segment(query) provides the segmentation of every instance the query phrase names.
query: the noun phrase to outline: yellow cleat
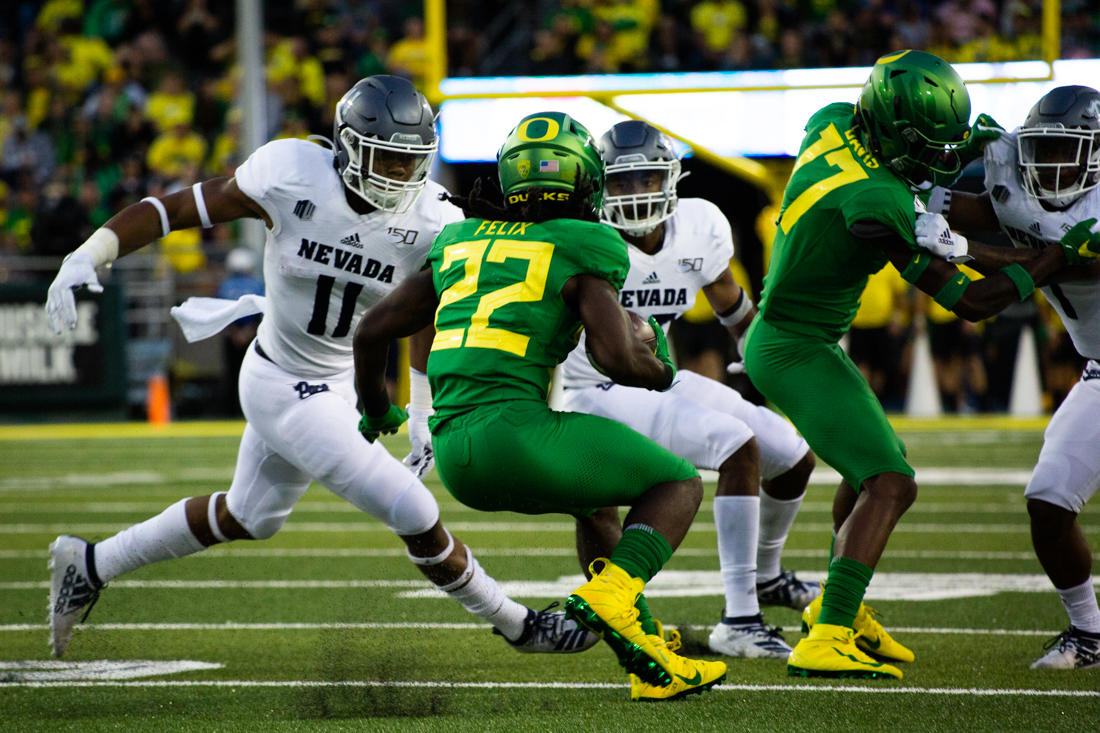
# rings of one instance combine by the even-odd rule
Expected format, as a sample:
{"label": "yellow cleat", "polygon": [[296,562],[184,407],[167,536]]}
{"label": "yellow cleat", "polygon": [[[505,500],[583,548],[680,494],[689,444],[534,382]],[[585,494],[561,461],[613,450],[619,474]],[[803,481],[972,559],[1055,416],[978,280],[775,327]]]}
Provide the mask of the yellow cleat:
{"label": "yellow cleat", "polygon": [[788,676],[823,677],[854,679],[872,679],[903,678],[902,672],[894,666],[874,660],[859,649],[856,644],[859,633],[847,627],[827,624],[816,624],[810,632],[809,636],[801,640],[795,647],[788,660]]}
{"label": "yellow cleat", "polygon": [[[853,629],[857,632],[856,645],[864,651],[877,656],[900,662],[912,662],[916,658],[913,652],[893,639],[875,618],[876,612],[871,608],[861,603],[859,610],[853,623]],[[818,596],[802,613],[802,632],[810,632],[816,623],[822,607],[823,594]]]}
{"label": "yellow cleat", "polygon": [[[589,565],[593,578],[571,594],[564,605],[567,615],[608,643],[618,658],[620,665],[629,673],[637,675],[641,680],[649,684],[665,686],[673,683],[675,671],[681,667],[674,665],[663,640],[655,636],[647,636],[638,622],[638,611],[635,604],[644,587],[644,581],[632,577],[625,571],[605,558],[599,558]],[[604,564],[599,574],[594,570],[598,562]]]}
{"label": "yellow cleat", "polygon": [[643,681],[636,675],[630,674],[632,701],[654,702],[676,700],[689,695],[702,693],[721,683],[725,678],[727,668],[724,663],[689,659],[673,653],[681,646],[679,631],[669,630],[670,639],[665,643],[661,624],[657,622],[659,635],[648,637],[656,643],[663,643],[673,663],[674,677],[672,684],[665,686],[654,686]]}

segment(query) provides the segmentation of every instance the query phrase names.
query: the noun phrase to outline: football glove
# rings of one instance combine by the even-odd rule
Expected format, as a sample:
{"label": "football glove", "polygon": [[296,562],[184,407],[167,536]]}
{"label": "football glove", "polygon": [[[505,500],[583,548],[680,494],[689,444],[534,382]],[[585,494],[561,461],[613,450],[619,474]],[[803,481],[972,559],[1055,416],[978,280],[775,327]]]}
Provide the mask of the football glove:
{"label": "football glove", "polygon": [[408,407],[409,433],[411,445],[411,453],[404,458],[403,463],[417,478],[422,480],[431,470],[434,465],[434,455],[431,440],[431,435],[428,425],[428,418],[435,413],[433,409],[419,409]]}
{"label": "football glove", "polygon": [[736,341],[737,354],[741,357],[741,361],[728,363],[726,370],[728,374],[733,375],[745,374],[746,370],[744,363],[744,348],[747,335],[747,328]]}
{"label": "football glove", "polygon": [[56,334],[61,334],[63,327],[73,331],[77,322],[77,311],[73,289],[86,285],[89,291],[99,293],[104,289],[99,282],[95,270],[95,264],[91,256],[84,252],[76,251],[66,256],[58,273],[48,289],[46,308],[49,323]]}
{"label": "football glove", "polygon": [[964,169],[970,163],[983,156],[985,147],[988,143],[997,140],[1005,130],[993,118],[986,114],[982,113],[977,118],[971,128],[971,134],[957,149],[961,165]]}
{"label": "football glove", "polygon": [[379,417],[370,417],[364,413],[358,425],[359,431],[367,441],[371,443],[382,434],[395,434],[401,425],[409,418],[405,410],[391,403],[389,410],[383,415]]}
{"label": "football glove", "polygon": [[675,378],[676,368],[671,359],[668,342],[663,328],[653,316],[649,316],[648,322],[655,334],[656,340],[656,346],[654,350],[654,354],[658,359],[672,370],[672,378],[668,386],[662,391],[666,391],[672,387],[676,382]]}
{"label": "football glove", "polygon": [[1067,264],[1074,265],[1084,263],[1090,263],[1100,256],[1100,232],[1093,231],[1092,227],[1096,225],[1097,219],[1093,218],[1077,223],[1064,234],[1059,243],[1065,250]]}
{"label": "football glove", "polygon": [[951,231],[950,226],[941,214],[919,214],[916,220],[914,232],[917,245],[931,252],[935,255],[953,264],[960,264],[968,262],[974,259],[968,252],[968,241],[964,236]]}

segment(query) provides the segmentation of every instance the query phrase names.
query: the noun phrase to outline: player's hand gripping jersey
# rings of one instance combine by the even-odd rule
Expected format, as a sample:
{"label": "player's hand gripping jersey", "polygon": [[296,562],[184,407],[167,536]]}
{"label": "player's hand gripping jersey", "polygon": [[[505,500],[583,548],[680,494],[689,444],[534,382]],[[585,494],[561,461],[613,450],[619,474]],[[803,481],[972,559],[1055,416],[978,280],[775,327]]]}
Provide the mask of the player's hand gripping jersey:
{"label": "player's hand gripping jersey", "polygon": [[435,325],[436,333],[428,363],[434,408],[433,427],[455,415],[505,400],[530,400],[545,403],[553,369],[575,348],[581,324],[579,317],[562,301],[561,290],[566,281],[577,274],[591,274],[622,288],[629,266],[626,245],[615,230],[600,224],[561,218],[541,223],[488,221],[474,218],[446,227],[436,240],[428,259],[439,299]]}
{"label": "player's hand gripping jersey", "polygon": [[[1040,202],[1026,193],[1021,176],[1016,135],[1012,133],[1006,133],[985,148],[985,184],[1001,227],[1017,247],[1041,249],[1058,242],[1068,230],[1081,221],[1100,217],[1100,187],[1090,189],[1063,211],[1052,211],[1044,208]],[[1100,359],[1100,283],[1093,281],[1059,283],[1043,287],[1041,291],[1060,316],[1079,354],[1095,360]]]}
{"label": "player's hand gripping jersey", "polygon": [[[715,282],[728,268],[734,253],[731,226],[715,205],[704,199],[679,199],[676,211],[664,224],[665,232],[662,248],[651,256],[634,247],[628,246],[630,270],[618,298],[623,307],[636,312],[645,320],[652,316],[668,331],[671,322],[693,307],[700,289]],[[563,365],[563,385],[569,389],[608,383],[609,379],[595,370],[585,355],[583,332],[580,343]]]}
{"label": "player's hand gripping jersey", "polygon": [[305,377],[328,377],[352,369],[352,328],[363,312],[383,297],[404,278],[421,270],[435,237],[444,226],[463,219],[460,209],[437,198],[443,187],[430,181],[412,208],[402,215],[381,212],[359,215],[347,203],[343,185],[333,166],[333,151],[311,142],[287,138],[260,147],[236,170],[235,177],[240,190],[263,207],[273,224],[267,231],[263,266],[268,305],[256,339],[265,354],[287,372]]}
{"label": "player's hand gripping jersey", "polygon": [[810,118],[792,177],[786,188],[769,267],[759,308],[764,320],[780,329],[836,342],[845,333],[858,308],[859,300],[869,276],[881,270],[888,260],[884,252],[864,240],[879,233],[896,235],[916,249],[913,232],[915,221],[914,196],[898,177],[885,168],[864,148],[854,127],[854,105],[837,103],[821,109]]}

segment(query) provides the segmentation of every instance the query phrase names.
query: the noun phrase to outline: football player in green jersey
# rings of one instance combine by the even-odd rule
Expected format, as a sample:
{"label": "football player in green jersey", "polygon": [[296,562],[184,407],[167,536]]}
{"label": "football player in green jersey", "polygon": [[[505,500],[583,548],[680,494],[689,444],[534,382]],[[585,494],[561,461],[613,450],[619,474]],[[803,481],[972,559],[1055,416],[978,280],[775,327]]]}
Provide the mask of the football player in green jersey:
{"label": "football player in green jersey", "polygon": [[872,657],[911,662],[913,653],[889,637],[861,601],[894,526],[916,497],[917,487],[903,447],[869,386],[837,343],[853,319],[867,278],[891,261],[905,279],[966,320],[978,321],[1031,294],[1035,283],[1066,264],[1061,246],[1042,251],[1002,250],[1003,269],[973,284],[955,266],[915,246],[914,229],[918,204],[910,188],[949,184],[997,133],[983,116],[971,132],[969,95],[959,75],[943,59],[918,51],[903,51],[878,59],[856,105],[833,103],[811,116],[792,176],[786,188],[758,315],[746,336],[744,364],[756,387],[791,419],[817,456],[836,469],[843,479],[833,507],[835,538],[824,594],[807,608],[802,619],[810,634],[797,645],[787,662],[790,675],[879,678],[903,676],[899,669]]}
{"label": "football player in green jersey", "polygon": [[620,423],[586,414],[551,412],[546,402],[552,371],[575,346],[582,325],[586,330],[589,356],[613,381],[659,391],[670,388],[675,374],[661,327],[652,321],[657,340],[656,353],[638,339],[616,296],[630,267],[626,247],[616,231],[598,223],[603,181],[603,161],[588,130],[564,113],[542,113],[523,118],[498,152],[498,171],[505,201],[503,209],[480,197],[480,181],[468,198],[451,198],[472,218],[447,226],[434,242],[425,271],[408,279],[362,317],[354,341],[358,391],[364,407],[363,432],[369,438],[399,426],[406,416],[389,402],[384,381],[387,346],[392,339],[415,334],[434,324],[435,332],[426,366],[435,412],[430,421],[436,466],[446,487],[461,503],[485,511],[512,511],[530,514],[561,513],[582,517],[608,506],[631,505],[622,536],[610,556],[592,563],[593,577],[566,600],[566,612],[610,644],[624,669],[652,685],[669,689],[663,700],[708,689],[724,679],[726,665],[681,658],[664,638],[639,602],[644,586],[671,556],[690,526],[702,498],[702,484],[692,465]]}

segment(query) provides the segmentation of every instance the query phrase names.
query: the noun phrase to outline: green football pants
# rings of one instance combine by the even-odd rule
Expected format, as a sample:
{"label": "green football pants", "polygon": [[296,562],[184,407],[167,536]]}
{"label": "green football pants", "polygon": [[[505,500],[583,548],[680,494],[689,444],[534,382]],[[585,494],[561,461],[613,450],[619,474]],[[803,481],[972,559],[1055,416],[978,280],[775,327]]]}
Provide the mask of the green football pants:
{"label": "green football pants", "polygon": [[838,471],[858,493],[864,480],[882,473],[893,472],[913,477],[914,473],[905,458],[905,447],[889,423],[879,402],[858,368],[837,344],[780,329],[757,317],[750,328],[746,339],[744,359],[746,370],[755,386],[791,420],[817,456]]}
{"label": "green football pants", "polygon": [[481,511],[509,511],[527,514],[561,513],[585,517],[602,507],[632,505],[637,497],[656,484],[685,480],[699,475],[691,464],[620,423],[591,415],[551,411],[545,403],[532,400],[513,400],[474,409],[438,424],[433,432],[433,446],[437,469],[448,491],[461,503]]}

